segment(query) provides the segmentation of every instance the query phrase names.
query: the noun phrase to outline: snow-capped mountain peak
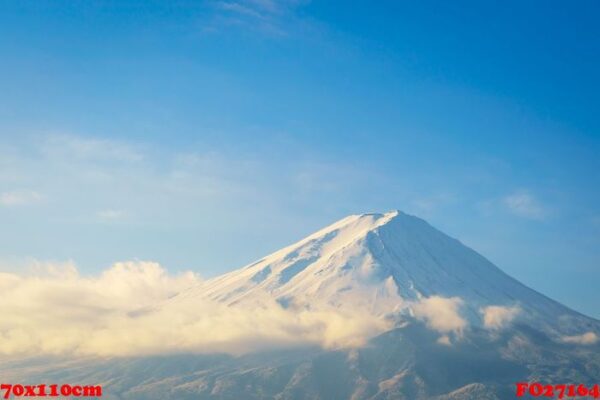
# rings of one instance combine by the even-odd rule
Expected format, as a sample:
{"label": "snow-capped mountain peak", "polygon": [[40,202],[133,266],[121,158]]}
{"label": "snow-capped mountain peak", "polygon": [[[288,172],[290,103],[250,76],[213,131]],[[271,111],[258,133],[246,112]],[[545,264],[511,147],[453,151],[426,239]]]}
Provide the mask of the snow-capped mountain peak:
{"label": "snow-capped mountain peak", "polygon": [[437,230],[421,219],[399,211],[392,211],[385,213],[371,213],[348,216],[306,237],[247,266],[208,281],[180,296],[199,296],[227,304],[259,305],[265,301],[275,299],[282,307],[311,308],[325,306],[346,309],[366,308],[375,315],[413,314],[413,305],[423,299],[433,298],[453,299],[463,317],[474,325],[486,325],[486,317],[482,310],[519,310],[522,318],[533,319],[553,330],[561,324],[568,331],[580,331],[579,326],[589,320],[523,285],[503,272],[482,256],[458,241]]}

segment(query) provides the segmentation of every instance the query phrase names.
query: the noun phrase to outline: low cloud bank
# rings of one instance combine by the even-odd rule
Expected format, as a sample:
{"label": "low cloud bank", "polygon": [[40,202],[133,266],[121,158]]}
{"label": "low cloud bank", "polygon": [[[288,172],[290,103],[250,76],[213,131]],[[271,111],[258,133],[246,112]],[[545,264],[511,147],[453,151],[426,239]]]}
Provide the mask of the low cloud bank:
{"label": "low cloud bank", "polygon": [[367,339],[392,327],[389,322],[371,315],[368,310],[343,310],[326,308],[302,311],[288,311],[275,302],[267,300],[259,307],[228,306],[199,297],[176,296],[181,290],[203,284],[197,275],[190,272],[172,276],[154,262],[126,262],[115,264],[97,277],[81,277],[74,265],[46,266],[41,272],[27,276],[10,273],[0,273],[0,316],[0,354],[19,355],[62,354],[116,356],[184,352],[241,354],[259,350],[310,344],[328,347],[361,346]]}
{"label": "low cloud bank", "polygon": [[[371,338],[394,327],[394,320],[383,317],[385,313],[374,314],[368,303],[363,306],[341,307],[316,302],[307,307],[285,308],[266,292],[253,302],[229,305],[208,299],[204,294],[202,279],[190,272],[174,275],[167,273],[157,262],[119,262],[95,277],[81,276],[74,264],[37,264],[31,274],[0,273],[0,350],[0,355],[66,355],[127,356],[186,352],[243,354],[263,350],[308,345],[314,345],[326,348],[345,348],[362,346]],[[441,334],[439,344],[451,345],[451,338],[460,338],[469,324],[460,312],[464,302],[458,297],[432,296],[405,304],[415,318],[424,322],[427,327]],[[496,329],[509,323],[518,312],[518,308],[491,306],[481,310],[485,326]],[[564,339],[571,342],[590,342],[598,339],[585,335]]]}

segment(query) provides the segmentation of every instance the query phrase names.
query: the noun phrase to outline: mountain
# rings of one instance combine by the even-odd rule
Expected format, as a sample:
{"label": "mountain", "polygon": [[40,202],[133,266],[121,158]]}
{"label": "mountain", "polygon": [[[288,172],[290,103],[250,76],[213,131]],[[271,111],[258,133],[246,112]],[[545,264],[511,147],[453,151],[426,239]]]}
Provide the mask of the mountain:
{"label": "mountain", "polygon": [[411,307],[420,300],[434,296],[460,299],[462,316],[473,326],[481,326],[485,323],[482,311],[487,307],[501,307],[518,311],[518,319],[532,323],[552,335],[574,334],[597,329],[597,322],[573,311],[525,286],[506,274],[478,253],[434,228],[422,219],[397,211],[382,214],[366,214],[349,216],[317,232],[298,242],[247,266],[208,281],[179,295],[180,298],[205,297],[229,305],[244,304],[259,306],[266,299],[276,299],[282,306],[297,309],[326,305],[341,309],[366,309],[377,315],[412,314]]}
{"label": "mountain", "polygon": [[[363,334],[362,330],[352,330],[357,320],[341,320],[334,333],[349,332],[342,341],[330,340],[323,343],[317,340],[238,354],[187,354],[128,357],[52,357],[0,362],[0,375],[7,380],[37,383],[55,381],[104,384],[105,398],[124,399],[420,399],[451,400],[515,398],[515,382],[527,381],[594,385],[600,381],[600,322],[571,310],[516,281],[479,254],[416,217],[395,211],[383,214],[366,214],[349,216],[291,245],[242,268],[191,287],[156,305],[155,309],[175,316],[181,304],[212,304],[254,315],[260,310],[278,308],[276,317],[313,315],[326,316],[308,325],[325,329],[330,336],[327,318],[362,315],[386,323],[370,330],[364,341],[346,341]],[[297,324],[287,329],[292,336],[305,334]]]}

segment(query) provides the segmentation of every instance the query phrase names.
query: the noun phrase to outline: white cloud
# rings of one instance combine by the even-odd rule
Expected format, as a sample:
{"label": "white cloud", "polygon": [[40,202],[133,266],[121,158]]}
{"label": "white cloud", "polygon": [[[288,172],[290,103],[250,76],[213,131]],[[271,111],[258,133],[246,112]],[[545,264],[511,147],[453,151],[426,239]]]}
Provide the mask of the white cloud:
{"label": "white cloud", "polygon": [[545,209],[533,195],[523,191],[521,192],[516,192],[503,198],[503,203],[512,214],[525,218],[539,220],[544,218],[547,213]]}
{"label": "white cloud", "polygon": [[295,15],[295,9],[306,2],[301,0],[229,0],[214,2],[217,10],[219,11],[214,19],[205,27],[205,31],[213,32],[224,28],[228,28],[234,26],[259,31],[263,33],[280,36],[285,35],[290,26],[290,22]]}
{"label": "white cloud", "polygon": [[97,216],[100,220],[108,222],[112,222],[121,220],[127,216],[126,212],[122,210],[110,209],[105,209],[107,210],[102,210],[97,213]]}
{"label": "white cloud", "polygon": [[9,207],[12,206],[17,206],[28,205],[40,202],[44,197],[36,191],[26,190],[18,190],[16,191],[12,191],[4,192],[0,194],[0,205]]}
{"label": "white cloud", "polygon": [[271,348],[310,344],[332,347],[360,346],[370,337],[390,328],[389,322],[371,315],[369,310],[351,310],[347,312],[332,308],[322,308],[289,312],[273,300],[265,302],[261,307],[243,306],[229,306],[208,300],[202,296],[173,297],[179,292],[191,287],[201,288],[201,280],[190,272],[172,276],[154,262],[124,262],[115,264],[97,277],[81,277],[73,264],[49,265],[42,271],[27,276],[10,273],[0,273],[0,310],[1,354],[12,355],[72,354],[85,355],[132,355],[180,352],[196,352],[203,353],[224,352],[239,354]]}
{"label": "white cloud", "polygon": [[456,199],[454,195],[447,193],[439,193],[441,194],[420,197],[413,199],[411,203],[415,210],[416,214],[424,216],[430,216],[434,214],[441,208],[455,201]]}
{"label": "white cloud", "polygon": [[270,15],[276,15],[285,13],[292,10],[304,1],[292,0],[231,0],[229,1],[221,1],[217,2],[217,6],[223,9],[249,15],[255,17],[265,18]]}
{"label": "white cloud", "polygon": [[462,299],[458,297],[445,298],[438,296],[430,296],[432,297],[422,299],[417,303],[411,306],[415,317],[424,321],[429,328],[442,333],[448,333],[450,332],[461,333],[467,325],[467,321],[461,317],[459,310],[463,303]]}
{"label": "white cloud", "polygon": [[263,14],[257,10],[247,5],[243,4],[239,2],[219,2],[219,7],[223,10],[229,11],[234,13],[238,13],[247,16],[260,19],[264,18]]}
{"label": "white cloud", "polygon": [[447,346],[451,346],[451,341],[449,336],[447,335],[442,335],[437,339],[437,343],[443,345]]}
{"label": "white cloud", "polygon": [[495,330],[503,328],[512,322],[516,316],[520,313],[521,309],[517,306],[508,307],[502,306],[487,306],[480,310],[483,316],[484,328]]}
{"label": "white cloud", "polygon": [[566,343],[585,345],[590,345],[594,344],[598,342],[600,338],[593,332],[588,332],[580,335],[566,336],[562,336],[562,341]]}
{"label": "white cloud", "polygon": [[68,160],[107,161],[136,162],[144,160],[144,154],[140,149],[131,144],[117,140],[61,134],[53,134],[40,137],[40,146],[43,153],[47,156],[55,158],[62,158]]}

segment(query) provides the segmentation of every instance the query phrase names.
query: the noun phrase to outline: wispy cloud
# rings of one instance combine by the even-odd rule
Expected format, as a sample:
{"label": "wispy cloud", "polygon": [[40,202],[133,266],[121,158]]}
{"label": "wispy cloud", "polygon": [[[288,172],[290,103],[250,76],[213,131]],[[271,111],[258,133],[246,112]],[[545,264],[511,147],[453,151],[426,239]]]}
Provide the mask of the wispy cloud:
{"label": "wispy cloud", "polygon": [[484,327],[488,329],[495,330],[501,329],[509,325],[521,311],[518,306],[488,306],[481,309],[480,311],[483,316]]}
{"label": "wispy cloud", "polygon": [[224,0],[216,2],[216,5],[222,9],[255,17],[264,18],[268,18],[273,16],[285,14],[292,11],[297,7],[307,2],[308,1],[290,0]]}
{"label": "wispy cloud", "polygon": [[591,345],[596,343],[600,340],[598,336],[593,332],[588,332],[580,335],[566,336],[562,336],[562,341],[566,343],[584,345]]}
{"label": "wispy cloud", "polygon": [[412,306],[415,317],[424,321],[428,327],[439,332],[444,333],[454,332],[459,334],[467,327],[467,322],[460,314],[460,308],[463,304],[463,300],[458,297],[445,298],[438,296],[433,296],[428,298],[424,298]]}
{"label": "wispy cloud", "polygon": [[[239,154],[236,150],[215,146],[191,146],[187,148],[165,149],[148,142],[133,142],[116,139],[54,134],[26,136],[12,147],[10,159],[4,158],[3,170],[15,178],[5,183],[14,187],[35,188],[35,191],[8,191],[1,194],[0,206],[31,204],[44,198],[52,199],[47,210],[53,217],[52,221],[42,220],[36,222],[44,229],[61,222],[54,241],[69,235],[64,225],[70,223],[126,220],[133,225],[174,229],[194,225],[218,226],[223,230],[234,229],[240,233],[240,226],[251,226],[258,230],[281,224],[281,219],[287,219],[290,225],[298,226],[299,232],[315,227],[306,216],[310,212],[290,211],[291,207],[304,210],[319,203],[319,208],[312,217],[314,221],[328,204],[350,204],[348,210],[357,202],[348,193],[370,193],[369,186],[381,184],[373,169],[351,162],[298,154],[294,157],[282,157],[283,151],[276,151],[268,155],[260,152]],[[217,218],[217,214],[236,211],[236,218]]]}
{"label": "wispy cloud", "polygon": [[39,137],[39,147],[43,154],[49,157],[54,157],[92,161],[104,161],[137,162],[143,160],[144,156],[141,150],[132,144],[117,140],[111,139],[101,139],[97,138],[63,134],[50,134]]}
{"label": "wispy cloud", "polygon": [[119,221],[123,219],[127,216],[127,212],[123,210],[111,209],[106,209],[97,212],[97,216],[101,221],[108,222],[112,222]]}
{"label": "wispy cloud", "polygon": [[214,2],[215,7],[219,12],[216,19],[207,28],[207,30],[217,30],[225,26],[239,26],[247,29],[258,30],[265,33],[279,35],[285,35],[287,32],[287,26],[296,9],[307,2],[299,0],[224,0]]}
{"label": "wispy cloud", "polygon": [[263,20],[266,18],[265,14],[256,9],[239,2],[221,2],[217,4],[221,10],[249,17]]}
{"label": "wispy cloud", "polygon": [[0,205],[8,207],[17,206],[29,205],[34,204],[39,202],[44,198],[41,194],[35,191],[29,190],[14,190],[16,191],[11,191],[0,193]]}
{"label": "wispy cloud", "polygon": [[539,220],[544,219],[547,215],[547,211],[535,196],[526,191],[518,191],[503,198],[503,203],[509,212],[517,216],[529,219]]}
{"label": "wispy cloud", "polygon": [[456,201],[456,196],[452,194],[446,193],[436,194],[427,196],[423,196],[413,199],[411,203],[415,210],[417,214],[425,217],[430,216],[434,214],[441,208]]}

